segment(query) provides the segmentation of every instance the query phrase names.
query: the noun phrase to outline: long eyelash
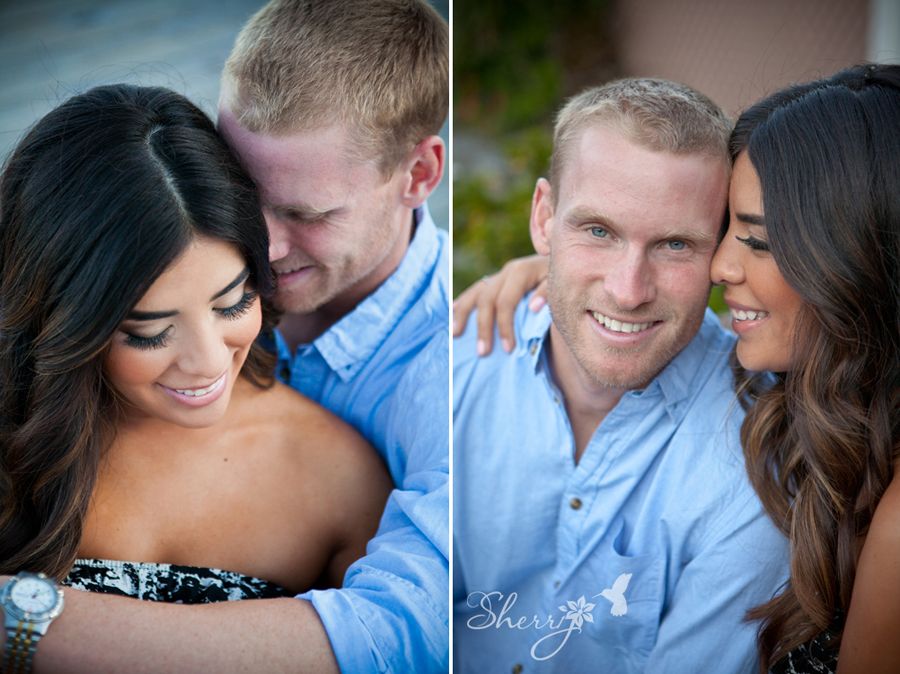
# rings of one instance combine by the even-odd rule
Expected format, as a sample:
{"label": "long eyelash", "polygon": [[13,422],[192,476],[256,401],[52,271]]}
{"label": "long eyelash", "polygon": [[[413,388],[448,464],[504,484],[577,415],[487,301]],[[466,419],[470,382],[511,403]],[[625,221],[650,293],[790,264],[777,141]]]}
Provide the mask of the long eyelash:
{"label": "long eyelash", "polygon": [[126,333],[125,343],[132,347],[143,350],[149,350],[161,348],[165,346],[168,340],[168,336],[169,330],[167,329],[160,334],[150,337],[145,337]]}
{"label": "long eyelash", "polygon": [[769,246],[767,242],[749,235],[745,238],[736,235],[736,239],[754,251],[762,251],[766,252],[770,250]]}
{"label": "long eyelash", "polygon": [[258,295],[258,291],[246,291],[238,303],[232,306],[220,309],[216,309],[222,316],[230,320],[237,319],[248,311],[252,306]]}

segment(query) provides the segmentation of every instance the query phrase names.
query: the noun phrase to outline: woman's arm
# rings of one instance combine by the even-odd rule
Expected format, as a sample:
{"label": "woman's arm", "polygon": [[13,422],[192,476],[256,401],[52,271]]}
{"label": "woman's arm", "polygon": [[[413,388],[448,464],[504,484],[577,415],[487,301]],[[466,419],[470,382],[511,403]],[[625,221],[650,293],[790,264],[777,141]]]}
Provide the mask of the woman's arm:
{"label": "woman's arm", "polygon": [[900,671],[900,571],[900,478],[895,477],[878,505],[861,552],[838,660],[838,674],[891,674]]}
{"label": "woman's arm", "polygon": [[453,334],[458,337],[464,332],[471,312],[477,310],[478,355],[485,356],[492,351],[494,328],[496,324],[504,351],[511,352],[515,345],[513,320],[516,307],[521,299],[531,290],[535,290],[529,305],[532,311],[538,312],[546,301],[546,282],[548,263],[546,256],[534,255],[507,261],[499,272],[482,279],[462,292],[453,303]]}
{"label": "woman's arm", "polygon": [[199,605],[180,605],[137,600],[64,588],[66,608],[38,645],[34,662],[35,673],[93,674],[114,673],[151,674],[161,672],[283,672],[338,673],[337,664],[321,621],[310,603],[292,598],[227,602]]}

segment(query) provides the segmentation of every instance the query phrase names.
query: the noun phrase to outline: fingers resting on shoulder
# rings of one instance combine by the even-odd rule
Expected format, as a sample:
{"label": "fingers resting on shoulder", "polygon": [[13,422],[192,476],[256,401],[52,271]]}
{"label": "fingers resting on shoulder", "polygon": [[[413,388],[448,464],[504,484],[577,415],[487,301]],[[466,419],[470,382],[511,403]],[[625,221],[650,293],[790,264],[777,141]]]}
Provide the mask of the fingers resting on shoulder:
{"label": "fingers resting on shoulder", "polygon": [[515,347],[514,324],[514,314],[519,302],[530,291],[535,290],[529,302],[530,311],[537,312],[546,304],[546,283],[548,264],[546,256],[533,255],[511,260],[505,263],[499,272],[483,278],[459,294],[453,304],[453,334],[457,337],[463,334],[473,309],[477,311],[476,319],[477,339],[476,349],[479,356],[487,355],[492,352],[494,331],[496,325],[502,348],[509,353]]}

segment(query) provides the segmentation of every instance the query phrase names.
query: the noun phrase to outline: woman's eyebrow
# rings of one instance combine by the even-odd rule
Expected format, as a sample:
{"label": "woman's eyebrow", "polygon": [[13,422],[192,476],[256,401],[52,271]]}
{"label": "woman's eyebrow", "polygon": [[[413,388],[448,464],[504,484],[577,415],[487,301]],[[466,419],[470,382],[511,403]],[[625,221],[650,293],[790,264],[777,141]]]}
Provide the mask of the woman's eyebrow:
{"label": "woman's eyebrow", "polygon": [[224,288],[215,294],[210,299],[211,302],[226,294],[233,289],[245,281],[246,281],[250,273],[249,267],[245,267],[232,282],[231,282]]}
{"label": "woman's eyebrow", "polygon": [[763,216],[755,214],[735,213],[735,217],[740,221],[752,225],[765,226],[765,221]]}
{"label": "woman's eyebrow", "polygon": [[151,321],[166,318],[177,315],[180,312],[176,311],[144,312],[143,311],[133,310],[126,316],[126,320],[139,321]]}
{"label": "woman's eyebrow", "polygon": [[[168,311],[145,311],[133,310],[126,316],[126,320],[135,321],[149,321],[158,320],[174,316],[180,313],[176,310]],[[210,300],[212,302],[224,295],[245,281],[249,278],[250,271],[248,267],[245,267],[234,280],[230,282],[227,286],[215,294]]]}

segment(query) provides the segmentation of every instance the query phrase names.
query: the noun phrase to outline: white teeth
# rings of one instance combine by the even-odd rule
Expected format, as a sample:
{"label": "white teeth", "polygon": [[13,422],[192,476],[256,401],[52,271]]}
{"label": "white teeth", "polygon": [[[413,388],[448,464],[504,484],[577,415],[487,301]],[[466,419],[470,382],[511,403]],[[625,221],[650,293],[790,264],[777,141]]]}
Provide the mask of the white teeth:
{"label": "white teeth", "polygon": [[207,395],[216,390],[224,383],[225,378],[224,375],[208,387],[197,389],[172,389],[181,394],[190,397],[199,397]]}
{"label": "white teeth", "polygon": [[757,320],[768,317],[768,312],[762,311],[743,310],[733,309],[731,311],[733,319],[738,321],[751,320]]}
{"label": "white teeth", "polygon": [[652,322],[638,323],[630,323],[610,318],[597,312],[591,312],[596,321],[611,331],[625,333],[636,333],[647,329],[653,324]]}

